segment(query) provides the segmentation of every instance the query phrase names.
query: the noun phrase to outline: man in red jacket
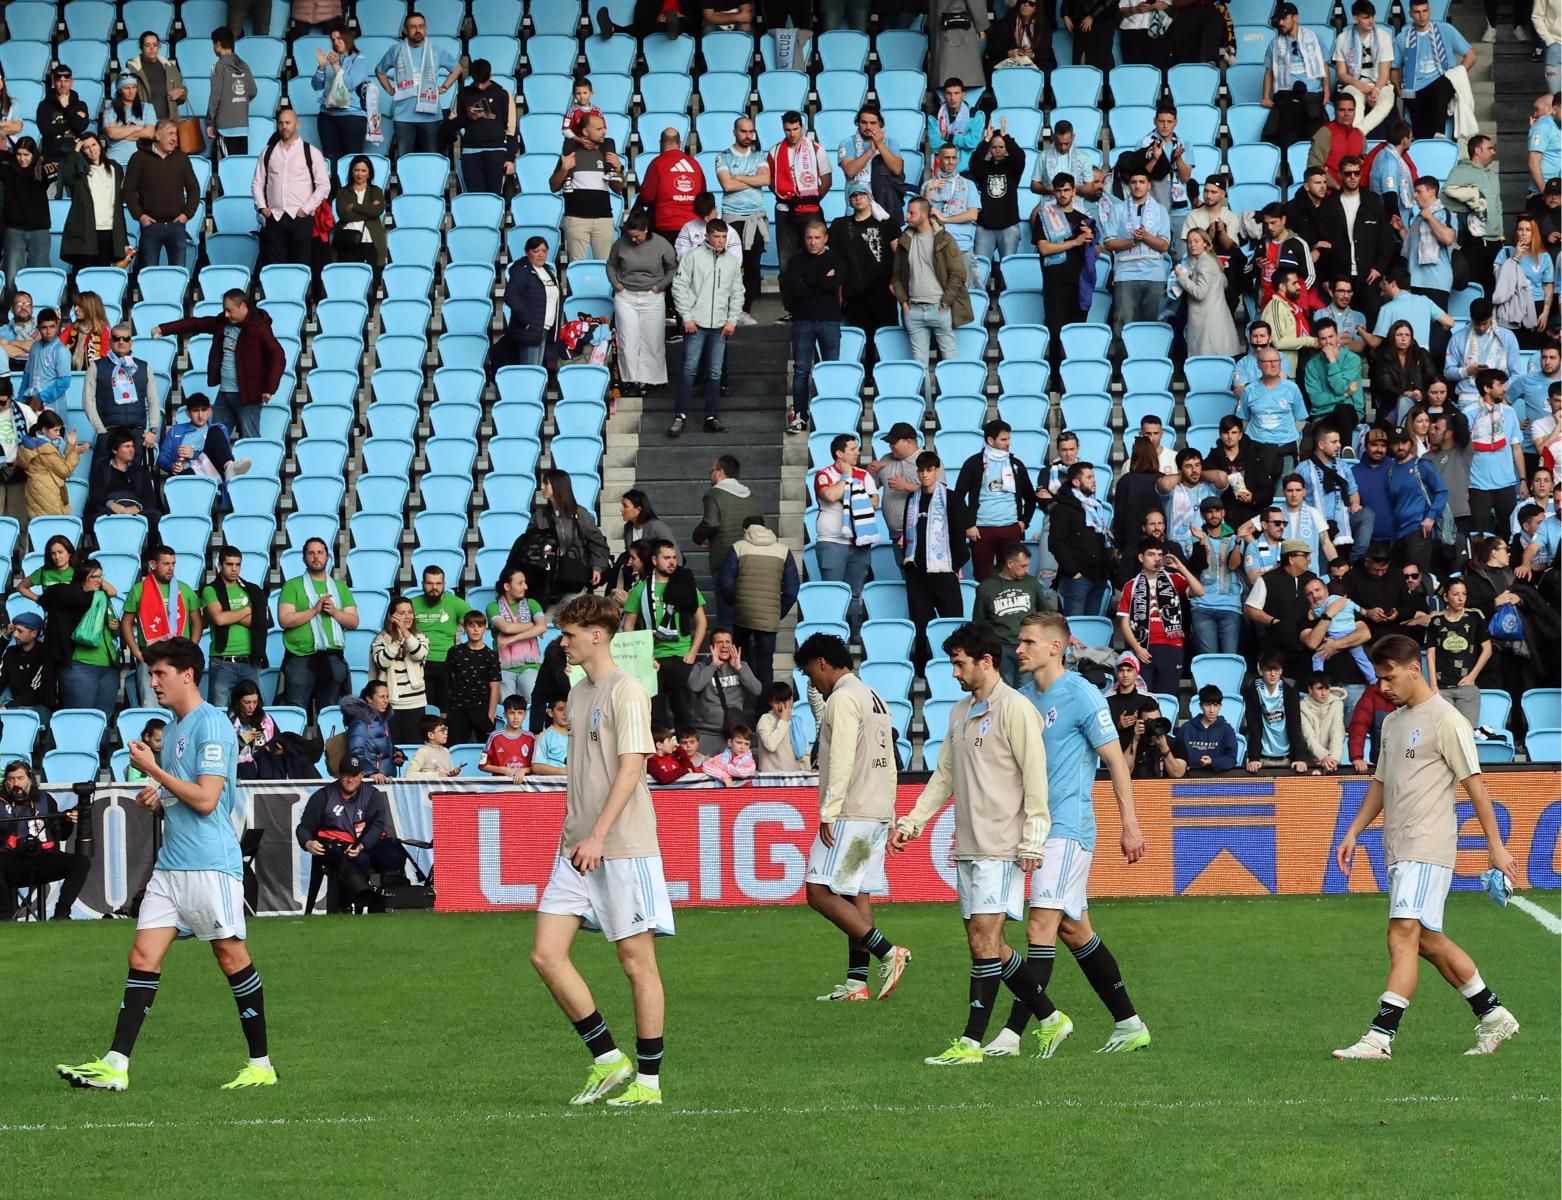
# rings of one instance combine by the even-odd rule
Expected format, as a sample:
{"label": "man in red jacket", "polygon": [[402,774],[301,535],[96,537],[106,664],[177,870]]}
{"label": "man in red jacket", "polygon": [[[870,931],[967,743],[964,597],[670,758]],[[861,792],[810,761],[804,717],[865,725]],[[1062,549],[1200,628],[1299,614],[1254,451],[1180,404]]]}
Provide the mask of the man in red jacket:
{"label": "man in red jacket", "polygon": [[1365,152],[1364,135],[1355,125],[1357,103],[1354,96],[1342,91],[1336,98],[1334,119],[1320,128],[1312,139],[1306,166],[1324,166],[1330,194],[1341,189],[1340,160],[1348,156],[1359,157]]}
{"label": "man in red jacket", "polygon": [[1354,771],[1358,774],[1369,774],[1374,764],[1366,757],[1366,740],[1371,737],[1376,748],[1383,717],[1399,706],[1388,699],[1377,684],[1373,682],[1358,700],[1349,722],[1347,749]]}
{"label": "man in red jacket", "polygon": [[680,135],[675,128],[663,129],[660,140],[660,152],[647,170],[640,189],[637,205],[650,211],[654,231],[672,245],[686,222],[694,217],[694,198],[707,189],[703,170],[695,158],[682,149]]}
{"label": "man in red jacket", "polygon": [[207,385],[215,391],[212,419],[242,437],[259,437],[261,406],[268,402],[280,384],[285,365],[285,354],[272,332],[270,315],[252,304],[243,289],[231,289],[224,295],[222,317],[187,318],[155,326],[151,335],[212,334],[207,366]]}

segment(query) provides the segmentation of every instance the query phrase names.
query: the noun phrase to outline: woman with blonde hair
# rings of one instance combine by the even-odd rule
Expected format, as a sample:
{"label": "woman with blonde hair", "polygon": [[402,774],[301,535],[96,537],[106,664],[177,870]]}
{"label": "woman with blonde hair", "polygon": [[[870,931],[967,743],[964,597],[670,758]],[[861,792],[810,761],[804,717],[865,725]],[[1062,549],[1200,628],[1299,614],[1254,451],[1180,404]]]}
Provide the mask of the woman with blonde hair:
{"label": "woman with blonde hair", "polygon": [[76,319],[64,328],[60,339],[70,350],[73,371],[84,371],[111,351],[111,327],[101,298],[96,292],[79,292],[74,305]]}

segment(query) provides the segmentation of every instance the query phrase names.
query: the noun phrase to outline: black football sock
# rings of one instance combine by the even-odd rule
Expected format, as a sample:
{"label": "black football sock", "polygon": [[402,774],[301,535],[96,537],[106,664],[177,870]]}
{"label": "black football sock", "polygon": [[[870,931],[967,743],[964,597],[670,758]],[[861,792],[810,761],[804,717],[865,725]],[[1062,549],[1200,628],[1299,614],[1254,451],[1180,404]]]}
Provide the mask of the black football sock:
{"label": "black football sock", "polygon": [[1395,993],[1386,991],[1380,998],[1380,1006],[1377,1014],[1371,1023],[1370,1029],[1379,1032],[1391,1041],[1396,1036],[1403,1016],[1409,1003],[1408,999]]}
{"label": "black football sock", "polygon": [[606,1024],[599,1011],[594,1010],[587,1016],[579,1020],[572,1022],[577,1032],[594,1058],[599,1058],[614,1051],[617,1046]]}
{"label": "black football sock", "polygon": [[1045,987],[1040,983],[1024,957],[1017,954],[1012,954],[1002,968],[1002,980],[1021,1002],[1028,1004],[1033,1015],[1039,1020],[1045,1020],[1057,1011],[1045,992]]}
{"label": "black football sock", "polygon": [[[1055,945],[1029,944],[1026,958],[1032,975],[1043,990],[1048,986],[1055,961]],[[1011,1013],[1006,1027],[1017,1035],[1022,1033],[1031,1016],[1029,1003],[1016,999],[1011,1008]]]}
{"label": "black football sock", "polygon": [[973,960],[970,975],[968,1020],[963,1036],[976,1042],[980,1042],[988,1026],[999,988],[1002,962],[996,958]]}
{"label": "black football sock", "polygon": [[1478,971],[1466,984],[1458,989],[1466,999],[1477,1018],[1483,1018],[1494,1009],[1500,1006],[1501,1002],[1495,992],[1487,986]]}
{"label": "black football sock", "polygon": [[862,943],[871,954],[881,960],[887,956],[894,946],[875,925],[864,938]]}
{"label": "black football sock", "polygon": [[1120,970],[1114,957],[1096,935],[1087,944],[1073,951],[1074,956],[1086,978],[1109,1011],[1115,1021],[1125,1021],[1134,1017],[1136,1012],[1122,979]]}
{"label": "black football sock", "polygon": [[650,1081],[659,1087],[659,1076],[664,1050],[664,1038],[659,1036],[654,1038],[637,1038],[637,1068],[639,1075],[648,1077]]}
{"label": "black football sock", "polygon": [[250,1059],[261,1059],[267,1056],[267,1034],[264,1010],[264,997],[262,981],[252,963],[227,978],[239,1011],[240,1022],[249,1047]]}
{"label": "black football sock", "polygon": [[131,969],[128,974],[122,1004],[118,1014],[111,1050],[129,1057],[144,1021],[156,997],[160,981],[160,972],[151,972]]}
{"label": "black football sock", "polygon": [[860,983],[866,985],[869,971],[870,953],[861,941],[849,939],[849,947],[847,981],[851,983]]}

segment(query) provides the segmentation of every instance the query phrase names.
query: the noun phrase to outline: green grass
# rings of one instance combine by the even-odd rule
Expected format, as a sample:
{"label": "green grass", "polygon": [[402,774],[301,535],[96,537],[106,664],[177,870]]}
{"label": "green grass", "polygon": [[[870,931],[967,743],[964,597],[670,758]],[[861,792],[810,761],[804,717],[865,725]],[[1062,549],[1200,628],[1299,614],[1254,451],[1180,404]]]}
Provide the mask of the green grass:
{"label": "green grass", "polygon": [[[265,981],[279,1088],[238,1094],[218,1091],[244,1061],[232,1000],[203,947],[174,948],[124,1096],[71,1091],[51,1069],[104,1051],[123,980],[128,923],[0,927],[7,1010],[0,1162],[15,1197],[133,1195],[509,1196],[812,1197],[832,1195],[1003,1198],[1060,1191],[1072,1196],[1307,1197],[1554,1196],[1559,1178],[1559,939],[1523,914],[1465,894],[1449,900],[1449,926],[1524,1025],[1496,1057],[1464,1058],[1475,1023],[1465,1003],[1426,967],[1391,1063],[1334,1063],[1327,1053],[1360,1035],[1384,982],[1382,898],[1101,902],[1091,909],[1156,1040],[1150,1051],[1124,1057],[1094,1055],[1111,1022],[1064,951],[1051,992],[1079,1029],[1055,1060],[1000,1060],[949,1072],[922,1066],[964,1023],[967,960],[954,906],[886,905],[879,914],[886,933],[916,952],[900,991],[886,1004],[823,1005],[812,1000],[844,974],[842,939],[806,909],[681,910],[680,936],[659,946],[669,1001],[665,1108],[625,1112],[567,1108],[589,1060],[527,964],[531,918],[414,915],[254,922],[250,940]],[[583,936],[577,958],[621,1044],[634,1044],[627,989],[600,937]]]}

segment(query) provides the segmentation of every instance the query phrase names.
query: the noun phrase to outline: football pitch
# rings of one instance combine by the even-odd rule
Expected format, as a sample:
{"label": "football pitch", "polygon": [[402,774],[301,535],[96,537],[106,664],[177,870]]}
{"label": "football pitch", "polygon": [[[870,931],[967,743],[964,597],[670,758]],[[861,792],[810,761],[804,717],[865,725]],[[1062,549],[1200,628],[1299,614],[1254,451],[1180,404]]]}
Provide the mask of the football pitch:
{"label": "football pitch", "polygon": [[[54,1077],[53,1064],[91,1059],[106,1049],[124,979],[130,922],[0,926],[7,1032],[1,1058],[0,1175],[14,1197],[255,1195],[580,1197],[1082,1197],[1556,1197],[1559,1177],[1559,937],[1529,915],[1465,892],[1449,898],[1448,925],[1524,1028],[1493,1057],[1464,1057],[1476,1023],[1467,1005],[1425,965],[1391,1062],[1332,1062],[1328,1051],[1355,1041],[1374,1012],[1386,968],[1382,897],[1101,901],[1091,911],[1155,1040],[1136,1055],[1096,1055],[1111,1021],[1062,946],[1050,991],[1077,1031],[1051,1061],[1007,1059],[944,1071],[921,1065],[962,1029],[969,961],[954,905],[883,905],[879,925],[915,955],[898,992],[886,1003],[816,1003],[844,974],[844,940],[805,907],[678,911],[679,937],[659,943],[669,1011],[662,1109],[569,1108],[590,1060],[528,965],[531,917],[398,914],[368,918],[269,919],[251,922],[250,944],[264,979],[277,1088],[220,1092],[245,1059],[232,999],[206,948],[188,943],[171,952],[123,1094],[76,1092]],[[576,955],[621,1046],[634,1050],[627,986],[601,938],[583,934]],[[1556,892],[1527,897],[1557,915]],[[1005,992],[992,1031],[1009,1011]]]}

